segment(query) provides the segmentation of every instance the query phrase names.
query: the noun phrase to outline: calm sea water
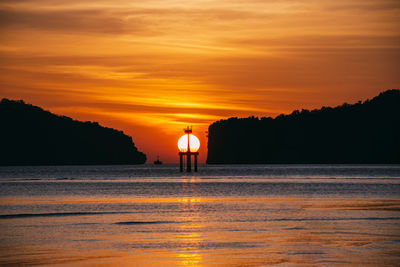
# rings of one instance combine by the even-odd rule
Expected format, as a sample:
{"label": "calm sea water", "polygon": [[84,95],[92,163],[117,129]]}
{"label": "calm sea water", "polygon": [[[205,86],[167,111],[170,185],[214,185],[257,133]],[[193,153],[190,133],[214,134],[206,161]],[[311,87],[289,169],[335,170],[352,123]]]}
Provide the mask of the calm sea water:
{"label": "calm sea water", "polygon": [[44,167],[0,167],[0,265],[99,266],[347,266],[399,266],[400,258],[400,165],[236,165],[200,166],[198,173],[178,173],[178,165],[145,166],[66,166]]}

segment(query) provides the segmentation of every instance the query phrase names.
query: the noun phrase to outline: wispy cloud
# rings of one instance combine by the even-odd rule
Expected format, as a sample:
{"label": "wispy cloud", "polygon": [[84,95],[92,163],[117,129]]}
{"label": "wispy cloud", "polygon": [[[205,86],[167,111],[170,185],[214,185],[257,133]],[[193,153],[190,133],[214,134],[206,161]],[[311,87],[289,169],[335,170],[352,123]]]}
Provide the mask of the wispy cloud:
{"label": "wispy cloud", "polygon": [[98,9],[76,10],[29,10],[7,9],[0,9],[0,24],[6,28],[27,28],[33,30],[54,31],[66,33],[82,34],[86,33],[108,34],[141,33],[145,35],[149,35],[149,29],[147,29],[146,24],[138,18],[125,19],[118,16],[120,14],[114,14],[105,10]]}

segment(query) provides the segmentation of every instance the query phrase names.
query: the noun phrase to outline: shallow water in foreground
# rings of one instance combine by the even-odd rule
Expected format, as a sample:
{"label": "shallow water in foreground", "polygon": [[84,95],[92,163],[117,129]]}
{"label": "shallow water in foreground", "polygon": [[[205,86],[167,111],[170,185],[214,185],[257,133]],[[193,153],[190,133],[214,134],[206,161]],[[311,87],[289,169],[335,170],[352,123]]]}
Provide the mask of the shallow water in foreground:
{"label": "shallow water in foreground", "polygon": [[268,165],[200,166],[199,174],[179,174],[177,165],[146,166],[69,166],[47,167],[0,167],[0,265],[149,266],[310,266],[397,266],[400,261],[400,165]]}

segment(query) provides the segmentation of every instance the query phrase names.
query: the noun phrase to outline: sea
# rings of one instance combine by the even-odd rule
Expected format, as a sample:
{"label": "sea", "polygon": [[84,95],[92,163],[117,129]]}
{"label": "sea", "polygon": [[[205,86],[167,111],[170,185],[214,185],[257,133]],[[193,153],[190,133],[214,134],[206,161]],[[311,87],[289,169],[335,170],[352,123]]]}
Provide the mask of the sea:
{"label": "sea", "polygon": [[197,173],[179,173],[179,165],[148,165],[0,167],[0,266],[195,266],[400,266],[400,165],[200,165]]}

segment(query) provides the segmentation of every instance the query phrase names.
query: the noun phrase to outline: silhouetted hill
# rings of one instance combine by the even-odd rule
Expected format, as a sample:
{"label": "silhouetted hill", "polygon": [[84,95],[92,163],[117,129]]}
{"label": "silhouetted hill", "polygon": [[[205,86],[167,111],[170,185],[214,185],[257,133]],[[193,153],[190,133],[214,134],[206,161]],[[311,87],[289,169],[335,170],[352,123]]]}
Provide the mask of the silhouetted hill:
{"label": "silhouetted hill", "polygon": [[121,131],[100,126],[97,122],[83,122],[74,120],[68,117],[55,115],[39,107],[24,103],[22,100],[18,101],[14,101],[3,98],[0,104],[0,165],[59,165],[82,164],[143,164],[146,160],[146,155],[138,151],[133,142],[131,137],[126,135]]}
{"label": "silhouetted hill", "polygon": [[295,110],[289,115],[279,115],[274,119],[270,117],[260,119],[255,117],[243,118],[231,118],[215,122],[209,126],[208,149],[207,163],[215,164],[280,163],[400,163],[400,90],[387,90],[371,100],[354,104],[344,104],[335,108],[323,107],[319,110]]}

